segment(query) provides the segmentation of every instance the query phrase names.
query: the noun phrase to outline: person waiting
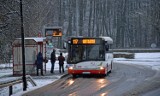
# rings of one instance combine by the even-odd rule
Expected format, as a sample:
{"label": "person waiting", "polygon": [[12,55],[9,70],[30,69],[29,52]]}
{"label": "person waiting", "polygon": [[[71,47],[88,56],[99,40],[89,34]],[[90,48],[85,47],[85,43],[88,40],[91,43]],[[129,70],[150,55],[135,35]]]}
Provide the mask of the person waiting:
{"label": "person waiting", "polygon": [[64,74],[64,63],[65,59],[62,54],[61,52],[59,58],[58,56],[59,66],[59,73],[61,73],[61,70]]}

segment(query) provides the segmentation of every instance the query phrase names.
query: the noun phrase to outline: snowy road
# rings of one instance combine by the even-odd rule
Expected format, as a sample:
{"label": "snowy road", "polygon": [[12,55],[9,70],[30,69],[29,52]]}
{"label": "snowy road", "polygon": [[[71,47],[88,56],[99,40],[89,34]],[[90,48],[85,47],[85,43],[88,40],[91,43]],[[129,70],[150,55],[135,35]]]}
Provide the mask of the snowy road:
{"label": "snowy road", "polygon": [[108,76],[104,78],[88,77],[84,77],[80,76],[74,79],[70,75],[48,85],[43,87],[29,92],[24,94],[23,96],[129,96],[133,95],[135,96],[139,95],[150,96],[148,95],[155,96],[160,96],[160,92],[158,91],[160,88],[160,72],[144,66],[138,65],[130,65],[118,63],[115,63],[113,67],[112,73]]}
{"label": "snowy road", "polygon": [[[66,77],[59,80],[58,80],[63,74],[59,74],[58,72],[59,68],[57,62],[56,62],[55,66],[56,74],[52,74],[48,73],[48,75],[42,76],[32,76],[33,80],[36,82],[37,86],[35,87],[29,84],[27,91],[23,92],[22,88],[22,84],[18,84],[14,86],[13,87],[13,96],[20,96],[25,93],[34,91],[41,96],[45,96],[49,93],[49,96],[75,96],[80,95],[78,96],[84,95],[82,96],[88,95],[99,96],[97,95],[106,96],[136,96],[138,95],[143,96],[160,96],[160,54],[159,52],[157,53],[135,53],[135,58],[133,59],[119,58],[114,58],[114,64],[113,69],[111,74],[105,78],[85,77],[79,77],[75,79],[73,79],[70,75]],[[1,69],[0,72],[0,78],[3,82],[4,76],[7,80],[8,79],[13,76],[12,75],[13,73],[12,69]],[[8,88],[1,88],[0,91],[0,96],[8,96],[8,92],[9,92]],[[41,87],[47,85],[45,84],[49,84],[50,87],[45,87],[46,89],[45,90],[40,89],[36,89]],[[47,71],[49,72],[51,65],[49,61],[47,64]],[[6,66],[7,68],[6,64],[0,64],[0,65],[4,65],[0,67],[2,67]],[[30,96],[32,96],[31,93],[26,93]],[[37,91],[41,90],[41,94]],[[65,67],[66,72],[67,74],[67,70]],[[66,67],[66,62],[65,65]],[[36,95],[35,93],[33,94]]]}

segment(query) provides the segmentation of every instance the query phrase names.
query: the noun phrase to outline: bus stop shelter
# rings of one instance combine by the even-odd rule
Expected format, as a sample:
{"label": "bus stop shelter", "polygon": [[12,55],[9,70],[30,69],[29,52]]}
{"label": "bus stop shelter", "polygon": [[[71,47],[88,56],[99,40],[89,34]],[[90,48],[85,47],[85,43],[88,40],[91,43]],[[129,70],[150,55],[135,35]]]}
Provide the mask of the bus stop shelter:
{"label": "bus stop shelter", "polygon": [[[46,41],[45,37],[29,37],[24,39],[25,41],[24,40],[25,44],[24,42],[25,50],[25,68],[26,68],[25,70],[27,75],[36,75],[36,67],[35,63],[38,52],[42,52],[43,56],[43,58],[46,58]],[[17,76],[18,75],[23,75],[23,71],[22,56],[22,45],[21,40],[22,42],[21,38],[17,38],[13,43],[12,47],[13,51],[12,54],[13,52],[13,75]],[[44,61],[43,66],[43,70],[45,74],[46,71],[46,64]]]}

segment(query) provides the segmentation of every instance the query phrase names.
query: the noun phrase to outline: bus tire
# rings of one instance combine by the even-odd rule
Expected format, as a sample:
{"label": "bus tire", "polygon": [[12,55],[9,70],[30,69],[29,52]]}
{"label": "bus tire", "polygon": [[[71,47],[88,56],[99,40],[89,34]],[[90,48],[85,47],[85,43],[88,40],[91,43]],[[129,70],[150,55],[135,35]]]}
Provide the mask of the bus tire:
{"label": "bus tire", "polygon": [[76,74],[72,74],[73,78],[76,78]]}
{"label": "bus tire", "polygon": [[110,75],[109,74],[108,71],[105,75],[106,76]]}

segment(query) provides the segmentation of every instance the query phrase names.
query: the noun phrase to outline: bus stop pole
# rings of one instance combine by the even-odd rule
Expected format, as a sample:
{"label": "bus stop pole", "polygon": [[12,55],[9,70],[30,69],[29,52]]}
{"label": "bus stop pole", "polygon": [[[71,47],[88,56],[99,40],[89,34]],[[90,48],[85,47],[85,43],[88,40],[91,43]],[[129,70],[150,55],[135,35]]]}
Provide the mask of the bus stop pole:
{"label": "bus stop pole", "polygon": [[23,70],[23,78],[22,76],[23,82],[23,91],[26,91],[27,85],[26,78],[25,65],[25,54],[24,41],[24,32],[23,23],[23,19],[22,6],[22,0],[20,0],[20,10],[21,24],[21,31],[22,45],[22,56]]}

